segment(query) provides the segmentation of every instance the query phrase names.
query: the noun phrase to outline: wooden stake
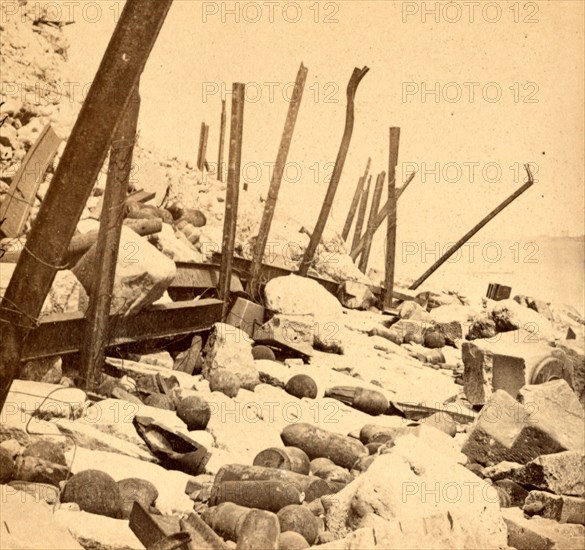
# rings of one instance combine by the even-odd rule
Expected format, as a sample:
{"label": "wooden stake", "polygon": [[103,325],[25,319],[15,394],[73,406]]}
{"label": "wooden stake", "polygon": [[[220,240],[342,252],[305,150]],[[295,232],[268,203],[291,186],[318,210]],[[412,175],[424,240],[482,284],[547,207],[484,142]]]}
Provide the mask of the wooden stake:
{"label": "wooden stake", "polygon": [[106,156],[116,126],[127,105],[169,10],[173,0],[158,0],[154,2],[139,0],[127,0],[102,61],[88,93],[52,181],[0,306],[0,364],[1,368],[0,391],[0,409],[4,402],[12,381],[18,372],[22,344],[30,329],[34,328],[56,273],[62,266],[67,249]]}
{"label": "wooden stake", "polygon": [[366,169],[363,176],[359,178],[349,211],[342,232],[342,237],[344,241],[347,241],[353,222],[358,206],[361,195],[363,191],[364,184],[367,178],[369,171],[371,162],[371,158],[368,158]]}
{"label": "wooden stake", "polygon": [[223,169],[224,147],[226,124],[226,100],[222,100],[222,107],[220,129],[219,145],[218,160],[218,165],[217,172],[219,181],[223,182]]}
{"label": "wooden stake", "polygon": [[386,250],[386,269],[384,303],[384,311],[392,308],[393,296],[395,261],[396,227],[397,216],[396,207],[397,196],[395,183],[396,165],[397,167],[400,135],[400,128],[395,127],[391,127],[389,135],[390,137],[389,156],[388,185],[388,201],[389,207]]}
{"label": "wooden stake", "polygon": [[209,131],[209,126],[204,123],[202,123],[201,127],[199,148],[197,165],[199,170],[203,171],[206,166],[206,154],[207,146]]}
{"label": "wooden stake", "polygon": [[104,359],[104,350],[109,338],[108,324],[110,315],[110,308],[125,208],[125,203],[131,169],[140,105],[140,97],[137,86],[122,118],[116,128],[110,152],[109,167],[95,255],[95,272],[87,315],[87,329],[81,350],[80,365],[80,374],[83,389],[95,391],[101,382],[101,369]]}
{"label": "wooden stake", "polygon": [[347,102],[345,128],[342,140],[331,178],[317,223],[312,233],[310,240],[299,268],[299,275],[306,276],[311,265],[316,251],[319,244],[330,212],[346,159],[352,135],[354,123],[354,102],[356,93],[360,82],[370,69],[367,66],[362,69],[355,68],[348,84],[347,89]]}
{"label": "wooden stake", "polygon": [[362,235],[363,226],[366,214],[372,177],[370,174],[367,185],[361,196],[360,201],[358,215],[352,243],[352,248],[357,245]]}
{"label": "wooden stake", "polygon": [[366,240],[359,264],[359,270],[366,274],[372,242],[375,230],[375,220],[379,207],[383,190],[383,187],[385,179],[385,172],[383,172],[378,175],[374,191],[368,224],[367,226],[366,233],[364,237]]}
{"label": "wooden stake", "polygon": [[[387,200],[384,205],[377,214],[374,221],[374,236],[376,232],[386,219],[390,211],[390,206]],[[363,236],[355,249],[351,251],[351,258],[355,261],[364,248],[366,243],[366,237]],[[411,182],[416,174],[417,173],[412,172],[402,187],[396,191],[396,200],[398,200]]]}
{"label": "wooden stake", "polygon": [[412,290],[415,290],[472,237],[481,229],[517,198],[533,185],[534,181],[529,164],[524,165],[528,175],[528,181],[492,211],[477,224],[458,241],[421,276],[408,288]]}
{"label": "wooden stake", "polygon": [[275,209],[279,191],[290,148],[293,134],[306,80],[308,69],[301,63],[297,76],[293,96],[290,103],[277,157],[262,218],[258,235],[255,244],[251,274],[249,286],[252,297],[257,295],[264,253]]}
{"label": "wooden stake", "polygon": [[233,90],[231,112],[230,144],[229,153],[223,236],[222,249],[222,257],[219,280],[219,298],[224,302],[222,312],[222,321],[228,317],[230,287],[236,231],[239,193],[244,107],[245,99],[245,83],[234,83]]}

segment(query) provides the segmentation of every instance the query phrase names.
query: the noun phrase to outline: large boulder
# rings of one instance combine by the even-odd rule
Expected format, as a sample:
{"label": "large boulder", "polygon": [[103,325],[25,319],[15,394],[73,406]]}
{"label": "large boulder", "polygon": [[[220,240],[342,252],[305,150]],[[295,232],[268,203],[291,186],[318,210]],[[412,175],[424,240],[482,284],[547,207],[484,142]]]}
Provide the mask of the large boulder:
{"label": "large boulder", "polygon": [[252,340],[245,332],[233,326],[222,323],[215,323],[202,353],[203,357],[203,375],[205,379],[210,380],[214,372],[220,369],[224,369],[234,374],[239,381],[242,388],[252,390],[259,382],[259,374],[255,366],[252,351]]}
{"label": "large boulder", "polygon": [[[378,456],[368,470],[334,496],[326,516],[327,528],[338,538],[344,537],[351,531],[374,524],[387,527],[389,531],[386,538],[381,538],[383,529],[375,538],[385,543],[380,547],[413,548],[505,548],[507,540],[506,528],[500,513],[499,501],[496,490],[462,466],[456,464],[450,458],[438,453],[415,436],[405,436],[398,439],[390,453]],[[392,529],[397,523],[400,528]]]}
{"label": "large boulder", "polygon": [[492,318],[495,323],[497,332],[507,332],[521,329],[537,335],[540,339],[550,340],[554,339],[554,333],[552,324],[546,317],[527,307],[522,306],[512,299],[508,299],[492,303],[488,309]]}
{"label": "large boulder", "polygon": [[572,367],[573,379],[573,387],[583,407],[585,407],[585,341],[576,339],[574,340],[564,340],[557,344],[558,348],[565,352],[568,360]]}
{"label": "large boulder", "polygon": [[[128,227],[123,225],[117,262],[111,306],[111,312],[117,314],[132,315],[137,313],[161,298],[173,280],[176,274],[176,267],[173,261]],[[75,266],[73,272],[81,282],[86,291],[91,295],[96,267],[95,263],[96,245],[94,244]]]}

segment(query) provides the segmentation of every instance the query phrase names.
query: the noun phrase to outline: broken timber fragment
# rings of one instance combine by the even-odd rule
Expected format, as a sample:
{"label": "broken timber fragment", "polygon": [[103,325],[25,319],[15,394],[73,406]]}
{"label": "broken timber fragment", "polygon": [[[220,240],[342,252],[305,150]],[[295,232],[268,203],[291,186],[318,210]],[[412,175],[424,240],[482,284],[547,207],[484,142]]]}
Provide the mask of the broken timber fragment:
{"label": "broken timber fragment", "polygon": [[257,296],[264,253],[271,225],[286,164],[298,113],[300,107],[307,75],[308,69],[301,63],[296,79],[293,95],[291,99],[275,165],[271,180],[260,226],[254,248],[252,267],[250,276],[249,287],[253,296]]}
{"label": "broken timber fragment", "polygon": [[[369,219],[367,225],[364,237],[366,240],[359,264],[359,268],[362,273],[366,273],[374,234],[376,229],[375,226],[375,220],[380,204],[385,178],[385,172],[381,172],[377,177],[371,206]],[[360,243],[356,242],[356,247]]]}
{"label": "broken timber fragment", "polygon": [[359,178],[349,211],[341,235],[343,240],[346,241],[349,235],[358,206],[360,198],[362,194],[364,185],[368,175],[370,167],[371,162],[371,158],[368,158],[367,164],[364,175]]}
{"label": "broken timber fragment", "polygon": [[347,89],[347,98],[346,119],[344,132],[341,144],[327,191],[317,223],[311,235],[310,241],[307,247],[299,268],[299,275],[306,277],[313,261],[315,253],[320,242],[335,196],[347,155],[353,131],[354,121],[354,99],[360,82],[370,69],[367,66],[362,69],[355,68],[348,84]]}
{"label": "broken timber fragment", "polygon": [[363,225],[365,220],[367,209],[371,185],[372,176],[370,175],[366,186],[362,193],[359,204],[358,215],[356,222],[356,226],[354,232],[354,236],[352,242],[352,249],[356,247],[362,235]]}
{"label": "broken timber fragment", "polygon": [[[17,374],[23,341],[32,327],[31,320],[37,319],[56,272],[63,264],[67,249],[107,153],[116,126],[138,81],[173,0],[162,0],[146,3],[139,0],[127,0],[102,61],[84,102],[35,222],[28,236],[25,253],[21,255],[13,278],[2,301],[0,331],[3,344],[0,356],[3,374],[0,386],[0,407],[4,402],[12,381]],[[86,146],[90,140],[92,147]]]}
{"label": "broken timber fragment", "polygon": [[199,145],[197,165],[198,169],[202,172],[205,167],[206,159],[206,154],[207,146],[209,131],[209,126],[202,122],[201,127]]}

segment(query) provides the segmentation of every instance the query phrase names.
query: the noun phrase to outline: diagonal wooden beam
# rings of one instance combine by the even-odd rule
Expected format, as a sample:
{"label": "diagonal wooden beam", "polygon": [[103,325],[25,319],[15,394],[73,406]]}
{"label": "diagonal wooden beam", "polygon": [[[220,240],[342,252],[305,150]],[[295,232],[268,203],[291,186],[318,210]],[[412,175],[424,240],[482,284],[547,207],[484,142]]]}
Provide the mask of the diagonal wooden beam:
{"label": "diagonal wooden beam", "polygon": [[372,242],[375,230],[374,223],[381,199],[386,173],[384,171],[378,175],[371,206],[370,215],[365,236],[366,242],[359,263],[359,270],[366,274]]}
{"label": "diagonal wooden beam", "polygon": [[368,158],[367,165],[363,176],[359,178],[356,188],[341,235],[344,241],[346,242],[348,238],[358,206],[361,195],[362,194],[364,185],[368,175],[371,163],[371,158]]}

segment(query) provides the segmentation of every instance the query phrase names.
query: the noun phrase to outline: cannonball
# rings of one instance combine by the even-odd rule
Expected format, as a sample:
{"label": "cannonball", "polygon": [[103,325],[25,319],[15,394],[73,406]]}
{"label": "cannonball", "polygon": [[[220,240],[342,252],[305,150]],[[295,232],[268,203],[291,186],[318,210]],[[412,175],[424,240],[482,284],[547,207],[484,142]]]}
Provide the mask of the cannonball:
{"label": "cannonball", "polygon": [[9,482],[11,480],[15,470],[15,464],[14,460],[10,451],[0,446],[0,484],[4,484]]}
{"label": "cannonball", "polygon": [[444,336],[440,333],[435,331],[430,331],[432,332],[427,332],[424,336],[424,346],[430,349],[438,349],[444,347],[446,344]]}
{"label": "cannonball", "polygon": [[147,511],[155,502],[158,497],[158,492],[155,486],[149,481],[138,478],[127,478],[118,482],[118,487],[120,492],[121,506],[121,517],[124,519],[129,519],[133,506],[135,501],[139,502]]}
{"label": "cannonball", "polygon": [[209,406],[203,399],[197,396],[189,396],[184,398],[178,403],[176,411],[178,417],[185,422],[189,431],[196,430],[205,430],[210,419],[211,413]]}
{"label": "cannonball", "polygon": [[171,398],[166,395],[158,393],[152,393],[143,400],[144,404],[153,407],[168,410],[175,410],[175,406]]}
{"label": "cannonball", "polygon": [[50,441],[40,440],[28,446],[23,453],[22,457],[33,457],[42,459],[51,463],[67,466],[65,455],[59,445]]}
{"label": "cannonball", "polygon": [[303,536],[293,531],[286,531],[280,533],[279,540],[279,550],[303,550],[311,547],[310,546]]}
{"label": "cannonball", "polygon": [[218,369],[213,371],[209,378],[210,388],[211,391],[218,391],[231,398],[235,398],[239,392],[240,386],[240,382],[236,375],[229,371],[224,369]]}
{"label": "cannonball", "polygon": [[305,506],[293,504],[283,507],[277,514],[280,524],[281,533],[288,531],[292,531],[299,534],[311,545],[315,542],[319,531],[319,524],[318,520],[310,510]]}
{"label": "cannonball", "polygon": [[120,491],[118,485],[113,478],[104,472],[96,470],[86,470],[72,476],[64,487],[61,497],[61,502],[66,503],[73,502],[78,504],[81,510],[86,512],[115,518],[119,517],[121,506]]}
{"label": "cannonball", "polygon": [[310,377],[304,374],[300,374],[292,377],[285,385],[285,391],[289,394],[299,398],[307,397],[313,399],[317,397],[318,390],[315,381]]}
{"label": "cannonball", "polygon": [[273,350],[267,346],[261,345],[257,345],[252,348],[252,353],[254,360],[269,360],[273,361],[276,359]]}

